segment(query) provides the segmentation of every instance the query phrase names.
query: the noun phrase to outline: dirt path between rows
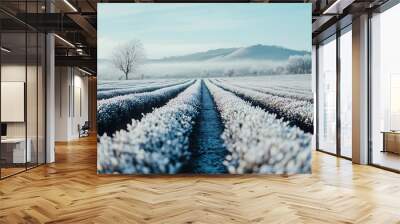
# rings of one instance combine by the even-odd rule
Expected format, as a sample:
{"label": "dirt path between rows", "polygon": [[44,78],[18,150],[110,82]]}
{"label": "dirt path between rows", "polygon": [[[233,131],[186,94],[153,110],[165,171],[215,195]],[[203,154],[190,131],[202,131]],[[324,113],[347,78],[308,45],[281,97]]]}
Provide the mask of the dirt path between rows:
{"label": "dirt path between rows", "polygon": [[216,106],[210,93],[205,84],[202,82],[201,92],[202,90],[201,105],[201,110],[195,126],[195,129],[191,138],[191,146],[192,158],[186,170],[189,173],[199,173],[210,174],[227,173],[226,167],[223,164],[227,151],[223,144],[223,140],[220,137],[223,131],[223,125],[219,116]]}

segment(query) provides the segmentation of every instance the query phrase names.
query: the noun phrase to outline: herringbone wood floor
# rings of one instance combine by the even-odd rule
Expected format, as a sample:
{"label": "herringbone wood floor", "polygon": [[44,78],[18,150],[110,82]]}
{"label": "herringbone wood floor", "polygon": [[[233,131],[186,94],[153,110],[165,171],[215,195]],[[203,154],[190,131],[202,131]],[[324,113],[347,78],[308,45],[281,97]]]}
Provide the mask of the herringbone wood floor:
{"label": "herringbone wood floor", "polygon": [[313,156],[313,175],[296,175],[288,177],[278,176],[221,176],[209,177],[205,176],[153,177],[117,176],[97,176],[96,171],[96,142],[93,137],[72,143],[57,145],[57,163],[40,167],[10,178],[0,181],[0,223],[172,223],[349,223],[400,223],[400,175],[375,168],[366,166],[352,165],[350,161],[315,152]]}

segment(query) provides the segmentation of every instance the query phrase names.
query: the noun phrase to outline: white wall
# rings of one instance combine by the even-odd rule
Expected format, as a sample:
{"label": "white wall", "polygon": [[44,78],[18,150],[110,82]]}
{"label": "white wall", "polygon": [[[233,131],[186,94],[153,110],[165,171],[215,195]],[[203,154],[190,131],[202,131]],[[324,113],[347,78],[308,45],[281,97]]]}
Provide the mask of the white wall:
{"label": "white wall", "polygon": [[[55,87],[56,85],[55,98],[55,141],[68,141],[79,138],[78,125],[83,125],[88,119],[88,78],[84,76],[80,71],[75,68],[69,67],[56,67],[56,80]],[[80,104],[81,106],[81,114],[79,108]]]}
{"label": "white wall", "polygon": [[[73,97],[75,101],[74,100],[75,105],[73,109],[76,113],[73,113],[73,117],[71,127],[72,125],[72,134],[73,138],[79,137],[78,129],[77,126],[80,125],[82,126],[85,122],[86,121],[88,121],[88,77],[84,77],[79,74],[79,75],[76,75],[76,71],[75,69],[74,81],[73,86],[74,84],[75,90],[73,94],[76,94]],[[80,94],[80,98],[81,112],[80,112],[78,107],[77,106],[79,98],[76,97]],[[80,93],[77,92],[80,91]]]}
{"label": "white wall", "polygon": [[[36,86],[36,80],[31,80],[30,76],[32,73],[36,74],[36,67],[32,66],[25,66],[25,64],[21,65],[15,64],[3,64],[1,67],[1,82],[22,82],[26,83],[26,71],[30,75],[28,76],[29,86]],[[29,122],[28,127],[28,138],[31,130],[36,130],[36,123],[37,117],[36,113],[32,113],[32,111],[36,111],[37,104],[36,93],[36,88],[27,88],[27,106],[30,106],[32,108],[27,108],[27,121]],[[26,122],[7,122],[7,133],[8,137],[25,137],[25,130]],[[9,108],[1,108],[1,110],[6,110]],[[31,123],[34,122],[34,124]]]}
{"label": "white wall", "polygon": [[69,99],[68,90],[70,82],[70,78],[68,74],[69,69],[66,67],[56,67],[55,70],[55,141],[66,141],[68,138],[68,129],[69,105],[68,103]]}
{"label": "white wall", "polygon": [[[4,65],[4,63],[1,67],[1,81],[18,81],[25,82],[26,68],[24,63],[24,65],[12,64]],[[25,137],[25,126],[26,126],[25,122],[9,122],[11,123],[7,123],[7,136],[10,137]],[[5,110],[8,108],[1,108],[1,110]]]}
{"label": "white wall", "polygon": [[[44,75],[42,72],[42,67],[34,65],[16,64],[18,63],[8,64],[6,63],[1,65],[1,82],[23,82],[27,88],[19,90],[19,94],[24,94],[26,89],[26,98],[19,109],[4,106],[1,108],[2,112],[13,113],[17,113],[17,111],[11,111],[14,110],[22,110],[18,112],[22,114],[23,117],[26,111],[26,118],[19,122],[5,122],[7,125],[7,137],[12,138],[24,138],[26,135],[29,140],[31,151],[32,161],[35,162],[37,158],[39,163],[44,163],[45,155],[44,157],[45,143],[45,120],[44,111],[45,107]],[[2,94],[2,98],[7,97],[7,93],[4,93],[2,88]]]}

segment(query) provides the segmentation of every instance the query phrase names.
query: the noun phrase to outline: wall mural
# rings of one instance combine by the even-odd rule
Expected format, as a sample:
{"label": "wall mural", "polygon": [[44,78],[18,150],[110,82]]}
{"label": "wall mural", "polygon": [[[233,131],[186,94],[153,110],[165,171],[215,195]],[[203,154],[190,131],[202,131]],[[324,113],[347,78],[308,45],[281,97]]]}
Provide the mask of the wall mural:
{"label": "wall mural", "polygon": [[100,3],[98,7],[98,82],[97,105],[98,139],[98,174],[290,174],[311,172],[311,139],[313,128],[313,95],[311,85],[311,4],[118,4]]}

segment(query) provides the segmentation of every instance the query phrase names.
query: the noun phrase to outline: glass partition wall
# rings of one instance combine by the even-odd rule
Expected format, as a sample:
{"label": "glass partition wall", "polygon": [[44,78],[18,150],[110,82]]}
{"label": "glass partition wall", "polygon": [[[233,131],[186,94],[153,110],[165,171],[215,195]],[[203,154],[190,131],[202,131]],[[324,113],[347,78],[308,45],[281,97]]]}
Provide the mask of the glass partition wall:
{"label": "glass partition wall", "polygon": [[[45,35],[24,23],[15,21],[13,17],[0,12],[0,45],[1,49],[0,64],[0,88],[1,92],[0,103],[1,138],[0,151],[0,178],[2,179],[15,174],[45,163],[45,56]],[[17,6],[25,12],[36,12],[39,8],[40,1],[30,2],[19,1]],[[7,24],[13,21],[12,30]]]}
{"label": "glass partition wall", "polygon": [[1,178],[26,170],[26,161],[29,162],[30,152],[25,149],[30,146],[30,143],[27,144],[26,129],[26,108],[25,104],[26,84],[27,73],[26,70],[26,33],[22,32],[8,33],[2,32],[1,37],[2,54],[1,59],[1,100],[1,124],[2,128],[0,149],[1,151]]}
{"label": "glass partition wall", "polygon": [[346,158],[351,160],[352,154],[352,76],[352,33],[351,24],[320,43],[317,49],[317,124],[317,150]]}
{"label": "glass partition wall", "polygon": [[400,65],[398,57],[400,50],[400,34],[398,31],[398,21],[400,21],[400,3],[385,11],[373,15],[371,19],[371,66],[370,89],[370,138],[371,142],[370,157],[370,162],[374,165],[397,171],[400,171]]}

